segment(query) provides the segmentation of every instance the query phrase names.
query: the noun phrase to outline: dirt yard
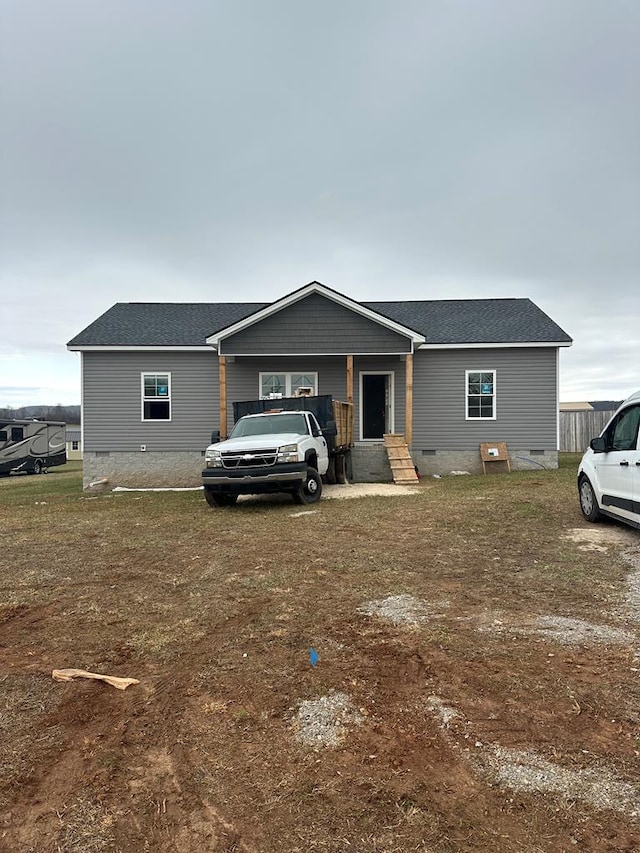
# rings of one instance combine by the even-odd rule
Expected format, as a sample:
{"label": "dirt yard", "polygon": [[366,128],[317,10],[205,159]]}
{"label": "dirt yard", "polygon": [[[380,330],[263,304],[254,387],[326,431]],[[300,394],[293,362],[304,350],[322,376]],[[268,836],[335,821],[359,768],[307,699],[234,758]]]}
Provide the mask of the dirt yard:
{"label": "dirt yard", "polygon": [[[82,494],[78,471],[0,480],[0,850],[10,853],[232,853],[454,853],[475,851],[542,853],[640,851],[640,533],[612,524],[586,525],[578,511],[573,457],[560,470],[424,479],[415,493],[323,501],[303,512],[286,498],[213,511],[198,492]],[[140,680],[123,691],[90,679],[54,682],[51,670],[70,667]]]}

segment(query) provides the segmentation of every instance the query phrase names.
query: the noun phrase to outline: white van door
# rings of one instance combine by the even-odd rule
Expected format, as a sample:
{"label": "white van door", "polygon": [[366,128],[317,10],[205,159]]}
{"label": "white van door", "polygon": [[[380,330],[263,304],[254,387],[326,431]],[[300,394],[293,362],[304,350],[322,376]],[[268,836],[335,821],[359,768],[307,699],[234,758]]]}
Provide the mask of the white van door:
{"label": "white van door", "polygon": [[640,438],[639,434],[640,420],[640,404],[624,409],[611,423],[604,434],[609,450],[597,457],[597,468],[598,488],[601,494],[601,501],[603,508],[626,519],[640,522],[640,510],[638,505],[640,476]]}

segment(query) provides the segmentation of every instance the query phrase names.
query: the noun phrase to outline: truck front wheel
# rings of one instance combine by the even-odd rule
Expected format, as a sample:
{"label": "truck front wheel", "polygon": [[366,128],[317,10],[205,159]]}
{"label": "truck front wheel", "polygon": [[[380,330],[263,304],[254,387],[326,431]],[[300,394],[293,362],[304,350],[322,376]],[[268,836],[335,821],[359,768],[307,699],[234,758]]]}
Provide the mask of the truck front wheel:
{"label": "truck front wheel", "polygon": [[209,506],[216,507],[223,507],[232,506],[236,504],[238,496],[230,493],[216,493],[205,487],[204,490],[204,497]]}
{"label": "truck front wheel", "polygon": [[322,493],[322,483],[319,473],[313,468],[309,467],[307,470],[306,480],[293,495],[294,501],[299,504],[310,504],[319,501]]}

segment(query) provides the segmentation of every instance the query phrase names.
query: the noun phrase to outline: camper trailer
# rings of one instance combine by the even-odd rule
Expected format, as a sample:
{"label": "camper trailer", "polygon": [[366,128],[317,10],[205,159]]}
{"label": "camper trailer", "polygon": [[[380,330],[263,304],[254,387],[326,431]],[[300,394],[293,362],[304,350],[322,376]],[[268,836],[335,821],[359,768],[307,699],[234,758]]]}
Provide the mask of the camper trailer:
{"label": "camper trailer", "polygon": [[66,463],[66,423],[31,420],[0,420],[0,475],[7,475],[13,473],[43,473],[47,468]]}

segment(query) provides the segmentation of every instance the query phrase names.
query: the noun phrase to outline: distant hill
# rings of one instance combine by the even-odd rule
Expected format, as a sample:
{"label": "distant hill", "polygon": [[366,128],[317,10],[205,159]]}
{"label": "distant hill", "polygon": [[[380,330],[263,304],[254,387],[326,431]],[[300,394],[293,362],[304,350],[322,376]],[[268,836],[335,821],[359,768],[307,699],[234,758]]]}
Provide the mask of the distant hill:
{"label": "distant hill", "polygon": [[35,419],[55,421],[60,421],[70,424],[80,424],[80,406],[76,405],[68,406],[56,405],[54,406],[36,406],[12,407],[0,408],[0,418],[7,419]]}

